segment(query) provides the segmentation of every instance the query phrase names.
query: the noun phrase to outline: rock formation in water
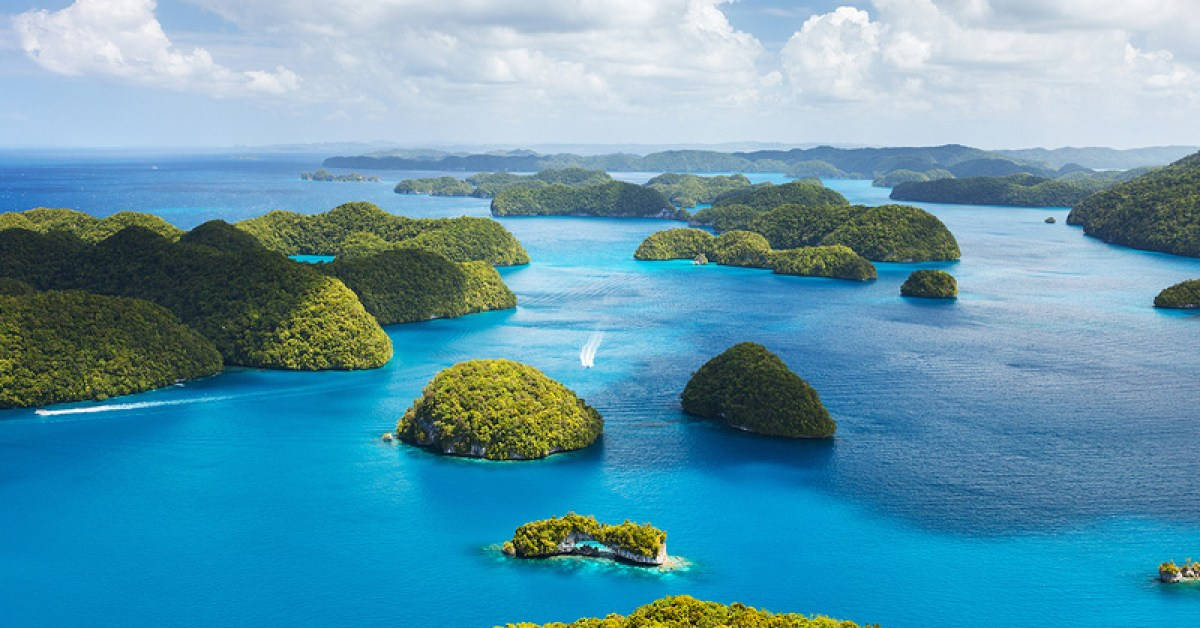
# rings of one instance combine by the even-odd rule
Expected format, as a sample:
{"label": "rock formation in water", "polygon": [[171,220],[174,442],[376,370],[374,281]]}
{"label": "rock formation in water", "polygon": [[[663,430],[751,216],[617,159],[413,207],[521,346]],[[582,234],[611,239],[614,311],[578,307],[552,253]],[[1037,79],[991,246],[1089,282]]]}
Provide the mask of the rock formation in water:
{"label": "rock formation in water", "polygon": [[560,555],[578,555],[613,559],[645,566],[660,566],[667,560],[666,532],[647,524],[638,524],[627,521],[616,526],[598,522],[593,516],[585,516],[569,513],[561,518],[553,517],[549,519],[527,523],[517,528],[512,539],[504,544],[503,551],[507,554],[521,558],[542,558]]}

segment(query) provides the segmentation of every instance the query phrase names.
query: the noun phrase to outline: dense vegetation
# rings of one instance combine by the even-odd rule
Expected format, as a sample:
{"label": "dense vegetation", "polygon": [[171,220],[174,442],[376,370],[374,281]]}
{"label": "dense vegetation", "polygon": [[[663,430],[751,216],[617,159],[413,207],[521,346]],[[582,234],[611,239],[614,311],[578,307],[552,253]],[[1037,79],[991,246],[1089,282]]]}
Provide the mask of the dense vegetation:
{"label": "dense vegetation", "polygon": [[1110,178],[1078,177],[1052,179],[1026,174],[1016,174],[1002,177],[973,177],[962,179],[943,179],[896,184],[890,195],[891,199],[925,202],[992,205],[1064,207],[1074,205],[1096,191],[1110,186],[1114,183]]}
{"label": "dense vegetation", "polygon": [[613,180],[605,171],[570,167],[568,168],[548,168],[531,175],[519,175],[506,172],[480,173],[467,177],[466,181],[476,187],[471,195],[482,198],[492,198],[502,189],[510,186],[541,187],[553,184],[560,184],[572,187],[584,187],[603,184]]}
{"label": "dense vegetation", "polygon": [[763,268],[768,267],[770,254],[770,245],[762,235],[753,232],[736,230],[723,233],[714,239],[707,253],[708,259],[718,264],[738,266],[757,267]]}
{"label": "dense vegetation", "polygon": [[561,518],[553,517],[543,520],[526,523],[517,528],[512,539],[504,544],[503,549],[508,554],[524,558],[548,557],[558,553],[558,545],[571,534],[584,535],[597,542],[612,548],[618,548],[640,556],[656,557],[665,544],[666,532],[647,524],[639,524],[628,521],[618,525],[611,525],[598,522],[594,517],[569,513]]}
{"label": "dense vegetation", "polygon": [[0,408],[20,407],[86,399],[99,400],[170,385],[174,382],[213,374],[222,369],[221,355],[209,341],[180,322],[169,310],[139,299],[96,295],[78,291],[48,291],[0,297]]}
{"label": "dense vegetation", "polygon": [[1066,222],[1083,226],[1085,233],[1109,242],[1137,248],[1195,257],[1200,257],[1200,152],[1163,168],[1158,169],[1093,195],[1076,205],[1069,215]]}
{"label": "dense vegetation", "polygon": [[793,613],[773,613],[736,603],[726,605],[714,602],[702,601],[686,595],[665,597],[637,608],[627,616],[611,614],[603,618],[582,618],[568,624],[553,622],[540,627],[531,623],[507,624],[506,628],[860,628],[854,622],[821,616],[809,616]]}
{"label": "dense vegetation", "polygon": [[612,181],[603,184],[581,187],[574,187],[562,184],[551,184],[543,187],[511,186],[501,189],[493,199],[491,205],[491,213],[497,216],[520,215],[562,215],[628,217],[663,217],[670,218],[687,216],[685,210],[678,210],[657,190],[620,181]]}
{"label": "dense vegetation", "polygon": [[958,292],[956,279],[949,273],[939,270],[919,270],[912,272],[900,288],[903,296],[927,298],[942,298],[947,299],[956,297]]}
{"label": "dense vegetation", "polygon": [[796,204],[810,207],[833,206],[844,206],[849,204],[845,197],[835,191],[823,186],[801,181],[795,181],[778,185],[767,183],[740,189],[723,194],[713,201],[713,206],[743,205],[759,211],[767,211],[783,204]]}
{"label": "dense vegetation", "polygon": [[[269,249],[288,255],[323,255],[338,254],[348,239],[353,239],[358,255],[388,248],[419,248],[439,253],[451,260],[459,262],[481,260],[497,266],[524,264],[529,262],[528,254],[514,236],[496,221],[485,218],[414,219],[390,214],[370,202],[345,203],[323,214],[308,215],[276,210],[262,216],[237,223],[237,227],[251,234]],[[377,244],[377,248],[360,248],[365,238]]]}
{"label": "dense vegetation", "polygon": [[954,178],[953,173],[943,169],[933,169],[925,171],[917,171],[906,169],[897,169],[874,178],[872,185],[876,187],[893,187],[903,183],[918,182]]}
{"label": "dense vegetation", "polygon": [[876,207],[854,207],[847,220],[821,238],[820,244],[825,245],[841,244],[849,247],[862,256],[872,261],[907,262],[958,259],[961,255],[957,242],[952,234],[938,218],[919,208],[900,205],[885,205]]}
{"label": "dense vegetation", "polygon": [[52,232],[69,234],[90,242],[97,242],[106,238],[129,226],[143,227],[171,240],[178,239],[184,232],[157,216],[146,213],[123,211],[101,219],[75,210],[56,208],[37,208],[23,212],[15,212],[0,214],[0,230],[18,228],[44,233]]}
{"label": "dense vegetation", "polygon": [[795,178],[799,178],[814,177],[819,179],[828,178],[852,178],[848,173],[828,162],[821,160],[807,160],[792,163],[785,172],[788,177]]}
{"label": "dense vegetation", "polygon": [[723,421],[735,428],[762,434],[798,438],[828,438],[835,434],[836,424],[822,404],[816,391],[804,380],[790,370],[782,360],[762,346],[754,343],[746,342],[734,346],[710,360],[693,374],[682,394],[683,409],[690,414]]}
{"label": "dense vegetation", "polygon": [[162,305],[214,344],[227,364],[306,370],[368,368],[379,367],[391,357],[391,341],[350,290],[339,281],[261,247],[220,249],[221,244],[239,242],[233,227],[219,222],[208,224],[199,236],[174,242],[142,227],[129,227],[93,245],[60,231],[44,234],[18,229],[0,231],[0,276],[22,280],[39,289],[80,289],[95,293],[140,298]]}
{"label": "dense vegetation", "polygon": [[700,255],[706,255],[714,240],[714,236],[706,231],[698,229],[681,228],[659,231],[651,234],[640,244],[634,255],[636,260],[656,260],[693,259]]}
{"label": "dense vegetation", "polygon": [[749,180],[743,175],[739,174],[704,177],[692,174],[684,174],[666,173],[650,179],[644,186],[660,191],[673,205],[689,209],[700,203],[711,203],[719,196],[728,192],[750,186]]}
{"label": "dense vegetation", "polygon": [[1154,306],[1162,308],[1181,308],[1185,309],[1200,308],[1200,279],[1182,281],[1163,290],[1154,298]]}
{"label": "dense vegetation", "polygon": [[814,246],[772,251],[769,255],[769,264],[776,274],[827,277],[863,281],[877,279],[877,270],[871,262],[856,253],[848,247],[840,245],[831,246]]}
{"label": "dense vegetation", "polygon": [[381,180],[378,176],[366,176],[356,172],[347,174],[337,175],[322,168],[314,172],[302,172],[300,175],[301,180],[323,182],[377,182]]}
{"label": "dense vegetation", "polygon": [[494,267],[484,262],[452,262],[440,254],[418,249],[399,249],[358,256],[339,257],[331,263],[316,265],[317,269],[340,280],[356,293],[366,309],[383,325],[459,316],[470,313],[516,307],[516,297],[503,282]]}
{"label": "dense vegetation", "polygon": [[410,179],[405,179],[398,182],[394,188],[394,192],[400,194],[427,194],[437,196],[470,196],[474,191],[474,186],[461,179],[447,176],[442,177]]}
{"label": "dense vegetation", "polygon": [[746,205],[734,204],[715,207],[710,207],[699,210],[691,218],[690,223],[697,225],[709,225],[719,232],[735,230],[748,230],[753,220],[762,212]]}
{"label": "dense vegetation", "polygon": [[563,385],[551,379],[535,368],[507,360],[474,360],[457,364],[438,373],[397,423],[397,434],[401,440],[449,454],[500,460],[519,460],[541,458],[554,453],[588,447],[601,435],[604,423],[599,413]]}

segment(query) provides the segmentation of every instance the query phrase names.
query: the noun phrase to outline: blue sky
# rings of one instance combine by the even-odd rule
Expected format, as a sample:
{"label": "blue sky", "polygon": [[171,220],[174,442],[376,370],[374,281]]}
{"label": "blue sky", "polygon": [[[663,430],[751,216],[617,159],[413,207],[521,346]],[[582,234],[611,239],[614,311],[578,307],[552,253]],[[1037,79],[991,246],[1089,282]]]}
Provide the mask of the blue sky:
{"label": "blue sky", "polygon": [[958,142],[987,147],[1102,145],[1200,144],[1200,3],[1193,0],[862,0],[792,2],[764,0],[513,0],[323,0],[0,0],[0,146],[216,146],[375,140],[409,145],[593,143],[690,144],[753,141],[793,143],[828,142],[885,145]]}

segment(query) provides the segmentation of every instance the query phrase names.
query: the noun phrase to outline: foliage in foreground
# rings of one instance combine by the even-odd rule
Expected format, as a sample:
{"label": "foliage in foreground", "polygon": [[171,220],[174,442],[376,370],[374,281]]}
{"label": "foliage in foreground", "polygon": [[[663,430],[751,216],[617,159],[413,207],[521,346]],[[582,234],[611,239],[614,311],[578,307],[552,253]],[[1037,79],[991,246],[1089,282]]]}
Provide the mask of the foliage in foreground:
{"label": "foliage in foreground", "polygon": [[944,271],[927,269],[914,271],[901,286],[901,294],[904,296],[926,298],[956,298],[958,291],[956,279],[950,274]]}
{"label": "foliage in foreground", "polygon": [[588,447],[601,435],[604,424],[600,414],[571,391],[533,367],[508,360],[474,360],[457,364],[438,373],[397,423],[397,436],[406,442],[435,449],[446,454],[501,460],[520,460],[541,458],[554,453]]}
{"label": "foliage in foreground", "polygon": [[1182,281],[1163,290],[1155,297],[1154,306],[1162,308],[1200,308],[1200,279]]}
{"label": "foliage in foreground", "polygon": [[176,381],[210,375],[222,369],[221,353],[206,339],[180,322],[169,310],[140,299],[96,295],[78,291],[48,291],[0,297],[0,408],[29,406],[87,399],[104,399],[170,385]]}
{"label": "foliage in foreground", "polygon": [[418,248],[433,251],[457,262],[481,260],[497,266],[525,264],[529,262],[528,254],[514,236],[496,221],[486,218],[467,217],[431,219],[414,219],[390,214],[372,203],[356,202],[341,205],[325,213],[309,215],[277,210],[264,215],[237,223],[237,227],[252,235],[267,248],[285,255],[335,255],[343,248],[348,239],[374,235],[375,250],[390,248]]}
{"label": "foliage in foreground", "polygon": [[[839,620],[823,616],[809,616],[793,613],[775,613],[746,606],[736,602],[728,605],[707,601],[702,601],[686,595],[665,597],[638,608],[627,616],[611,614],[604,618],[582,618],[568,624],[556,622],[546,624],[540,628],[859,628],[857,623],[845,620]],[[527,623],[507,624],[507,628],[539,628],[537,624]]]}
{"label": "foliage in foreground", "polygon": [[822,404],[816,391],[804,380],[789,369],[780,358],[759,344],[743,341],[710,360],[692,375],[681,396],[683,409],[689,414],[723,421],[735,428],[767,435],[801,438],[828,438],[835,434],[836,424]]}
{"label": "foliage in foreground", "polygon": [[0,214],[0,229],[19,228],[42,233],[54,232],[72,235],[88,242],[99,242],[127,227],[136,226],[150,230],[170,240],[177,240],[184,232],[157,216],[147,213],[124,211],[116,213],[102,219],[75,210],[60,208],[36,208],[26,211]]}
{"label": "foliage in foreground", "polygon": [[594,516],[569,513],[561,518],[553,517],[543,520],[526,523],[517,528],[512,539],[504,544],[503,550],[509,554],[524,558],[531,558],[551,556],[558,553],[558,545],[571,534],[584,535],[606,546],[622,549],[641,556],[652,557],[656,556],[665,543],[667,533],[649,524],[639,524],[628,521],[618,525],[611,525],[598,522]]}

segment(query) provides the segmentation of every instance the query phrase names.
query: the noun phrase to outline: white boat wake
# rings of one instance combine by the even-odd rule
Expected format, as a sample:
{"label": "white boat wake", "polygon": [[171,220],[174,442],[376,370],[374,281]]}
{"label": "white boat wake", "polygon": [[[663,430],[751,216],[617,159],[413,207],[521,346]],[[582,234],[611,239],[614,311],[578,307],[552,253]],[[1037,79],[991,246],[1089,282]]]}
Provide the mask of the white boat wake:
{"label": "white boat wake", "polygon": [[187,399],[109,404],[74,408],[54,409],[35,409],[35,414],[41,416],[55,416],[75,414],[117,411],[139,409],[164,406],[182,405],[230,399],[230,396],[211,396]]}
{"label": "white boat wake", "polygon": [[596,354],[603,338],[603,332],[593,332],[589,337],[586,343],[582,346],[579,354],[581,365],[585,368],[590,368],[594,367]]}

